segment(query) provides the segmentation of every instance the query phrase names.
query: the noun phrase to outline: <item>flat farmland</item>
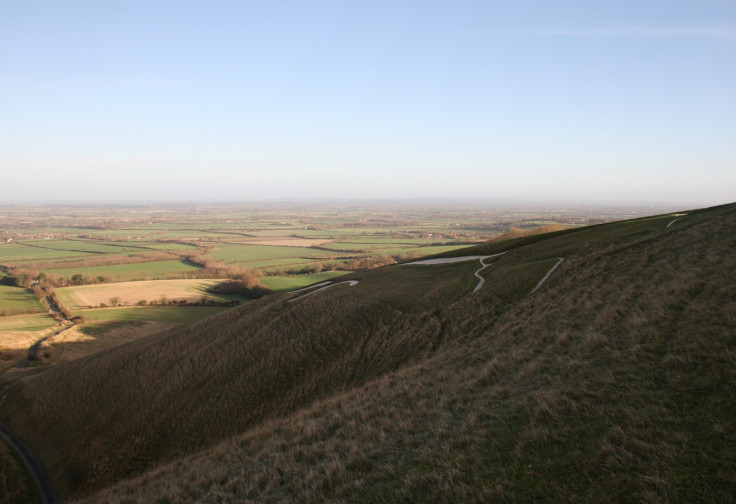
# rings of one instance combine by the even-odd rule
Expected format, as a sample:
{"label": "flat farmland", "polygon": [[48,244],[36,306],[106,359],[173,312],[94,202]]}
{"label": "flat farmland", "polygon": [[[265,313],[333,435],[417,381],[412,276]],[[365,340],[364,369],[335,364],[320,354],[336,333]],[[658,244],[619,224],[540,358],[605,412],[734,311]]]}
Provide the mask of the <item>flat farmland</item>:
{"label": "flat farmland", "polygon": [[0,333],[7,331],[39,331],[55,325],[58,323],[53,317],[47,314],[30,314],[26,315],[20,315],[0,317]]}
{"label": "flat farmland", "polygon": [[128,247],[135,247],[147,249],[160,250],[185,251],[188,250],[198,250],[196,246],[191,244],[176,242],[143,242],[131,241]]}
{"label": "flat farmland", "polygon": [[175,275],[181,278],[187,278],[187,275],[193,274],[201,268],[182,261],[156,261],[150,262],[87,267],[69,268],[58,268],[45,270],[45,272],[63,277],[70,277],[78,273],[83,273],[90,276],[104,276],[120,281],[131,281],[149,279],[161,279],[170,278]]}
{"label": "flat farmland", "polygon": [[334,240],[330,238],[305,238],[291,237],[263,236],[265,237],[248,239],[246,245],[253,245],[276,246],[295,247],[319,247],[332,242]]}
{"label": "flat farmland", "polygon": [[88,255],[83,252],[74,252],[67,250],[53,249],[42,246],[43,242],[40,244],[27,244],[19,243],[4,243],[0,244],[0,262],[40,260],[44,260],[73,257],[78,257]]}
{"label": "flat farmland", "polygon": [[302,259],[307,258],[315,260],[328,257],[335,254],[333,252],[309,247],[287,246],[251,245],[224,245],[218,247],[209,254],[210,257],[230,263],[238,263],[247,266],[251,263],[262,261],[266,261],[286,259]]}
{"label": "flat farmland", "polygon": [[8,315],[24,313],[40,312],[44,311],[42,306],[31,290],[26,288],[0,285],[0,315]]}
{"label": "flat farmland", "polygon": [[68,252],[87,253],[126,253],[125,244],[117,243],[94,242],[83,240],[45,240],[40,243],[27,242],[23,242],[23,245],[48,250],[52,250]]}
{"label": "flat farmland", "polygon": [[60,300],[71,310],[96,307],[102,304],[111,305],[111,298],[116,298],[116,303],[123,305],[136,305],[139,301],[154,302],[159,302],[163,299],[170,301],[177,301],[196,302],[204,297],[217,301],[227,301],[227,299],[216,295],[207,293],[207,289],[222,280],[182,279],[178,280],[161,280],[109,283],[60,288],[56,290]]}

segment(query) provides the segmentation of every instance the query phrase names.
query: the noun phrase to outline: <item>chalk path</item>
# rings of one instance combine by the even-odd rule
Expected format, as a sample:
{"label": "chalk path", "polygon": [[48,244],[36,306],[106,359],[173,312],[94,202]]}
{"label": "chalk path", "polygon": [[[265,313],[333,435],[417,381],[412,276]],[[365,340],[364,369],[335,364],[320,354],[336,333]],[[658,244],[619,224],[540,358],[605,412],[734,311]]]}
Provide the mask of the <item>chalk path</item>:
{"label": "chalk path", "polygon": [[[323,281],[323,283],[312,286],[305,288],[308,289],[313,288],[317,286],[324,285],[323,286],[312,291],[292,299],[288,300],[290,303],[304,298],[312,295],[316,293],[335,286],[343,284],[349,284],[349,286],[353,286],[358,284],[360,282],[357,280],[349,280],[346,281],[335,283],[326,282],[329,284],[325,286]],[[299,289],[299,291],[291,291],[294,292],[299,292],[305,289]]]}
{"label": "chalk path", "polygon": [[479,280],[478,284],[477,284],[472,293],[477,292],[482,287],[486,280],[479,274],[483,270],[494,263],[487,264],[483,261],[487,259],[503,255],[507,252],[497,253],[497,254],[482,256],[474,255],[476,256],[465,256],[449,258],[440,258],[416,261],[402,264],[403,265],[431,265],[455,263],[476,260],[480,260],[481,268],[477,270],[474,274]]}
{"label": "chalk path", "polygon": [[556,264],[552,266],[552,267],[546,274],[529,293],[529,295],[530,295],[537,291],[544,283],[550,276],[554,271],[564,260],[564,258],[558,258],[558,260]]}
{"label": "chalk path", "polygon": [[670,226],[688,214],[674,214],[679,217],[671,221],[667,224],[666,228],[670,228]]}

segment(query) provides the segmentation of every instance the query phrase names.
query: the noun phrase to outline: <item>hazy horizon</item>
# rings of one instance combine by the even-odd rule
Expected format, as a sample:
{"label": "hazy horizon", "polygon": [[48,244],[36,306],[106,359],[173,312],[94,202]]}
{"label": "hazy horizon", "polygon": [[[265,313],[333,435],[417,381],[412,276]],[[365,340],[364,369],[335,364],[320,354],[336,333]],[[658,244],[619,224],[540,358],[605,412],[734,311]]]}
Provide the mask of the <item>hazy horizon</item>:
{"label": "hazy horizon", "polygon": [[419,208],[423,206],[448,207],[477,207],[487,209],[495,209],[536,208],[545,207],[557,209],[566,207],[636,209],[651,208],[655,210],[671,211],[701,208],[730,203],[695,203],[667,201],[584,200],[546,200],[490,198],[434,197],[414,197],[398,198],[360,197],[348,198],[308,197],[274,198],[251,198],[246,200],[224,199],[117,199],[109,199],[105,201],[76,199],[72,200],[4,200],[0,206],[17,207],[54,206],[64,207],[85,206],[115,207],[176,206],[219,206],[228,207],[268,205],[277,206],[281,205],[330,206],[415,206]]}
{"label": "hazy horizon", "polygon": [[189,1],[102,3],[46,1],[6,5],[0,18],[0,91],[6,98],[0,128],[0,159],[6,203],[223,202],[288,200],[451,199],[562,204],[614,204],[698,207],[732,202],[736,193],[736,152],[732,146],[736,131],[736,7],[734,1],[646,2],[463,2],[459,4],[404,2],[249,3],[226,1],[212,5]]}

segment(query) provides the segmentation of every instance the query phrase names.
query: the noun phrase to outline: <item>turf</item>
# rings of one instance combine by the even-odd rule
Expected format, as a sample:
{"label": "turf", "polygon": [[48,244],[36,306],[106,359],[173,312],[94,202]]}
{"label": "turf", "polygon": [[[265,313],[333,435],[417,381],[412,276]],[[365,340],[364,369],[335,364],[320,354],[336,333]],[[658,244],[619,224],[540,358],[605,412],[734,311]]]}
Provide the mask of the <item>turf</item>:
{"label": "turf", "polygon": [[20,261],[39,260],[54,259],[70,257],[77,257],[86,256],[86,253],[78,252],[73,252],[66,250],[62,250],[43,248],[45,241],[28,242],[34,246],[27,246],[20,243],[0,244],[0,261],[6,262],[11,261]]}
{"label": "turf", "polygon": [[182,278],[187,278],[187,275],[201,269],[191,264],[180,261],[157,261],[155,262],[124,264],[105,266],[100,266],[77,268],[58,268],[46,270],[47,274],[51,274],[68,278],[78,273],[94,277],[99,276],[109,277],[121,281],[144,280],[169,278],[172,276],[178,276]]}
{"label": "turf", "polygon": [[43,312],[43,307],[30,289],[19,287],[0,285],[0,315],[4,316],[9,315],[22,313]]}
{"label": "turf", "polygon": [[42,330],[57,324],[57,322],[54,318],[47,314],[32,314],[30,315],[19,315],[3,317],[0,317],[0,331],[37,331]]}
{"label": "turf", "polygon": [[211,257],[228,262],[235,262],[247,265],[252,262],[273,260],[278,259],[295,259],[307,257],[321,258],[329,256],[331,253],[323,250],[305,247],[268,246],[264,245],[238,245],[234,246],[223,246],[214,251],[210,255]]}

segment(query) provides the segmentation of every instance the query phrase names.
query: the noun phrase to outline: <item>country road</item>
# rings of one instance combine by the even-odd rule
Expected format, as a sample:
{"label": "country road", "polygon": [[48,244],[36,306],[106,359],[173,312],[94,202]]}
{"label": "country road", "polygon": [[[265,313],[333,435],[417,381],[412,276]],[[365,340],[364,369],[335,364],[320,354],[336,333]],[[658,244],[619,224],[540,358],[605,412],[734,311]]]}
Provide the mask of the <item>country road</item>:
{"label": "country road", "polygon": [[37,487],[42,503],[47,504],[57,504],[59,501],[52,483],[46,472],[40,462],[30,450],[15,433],[0,421],[0,436],[5,439],[9,446],[15,450],[25,465],[32,477]]}

